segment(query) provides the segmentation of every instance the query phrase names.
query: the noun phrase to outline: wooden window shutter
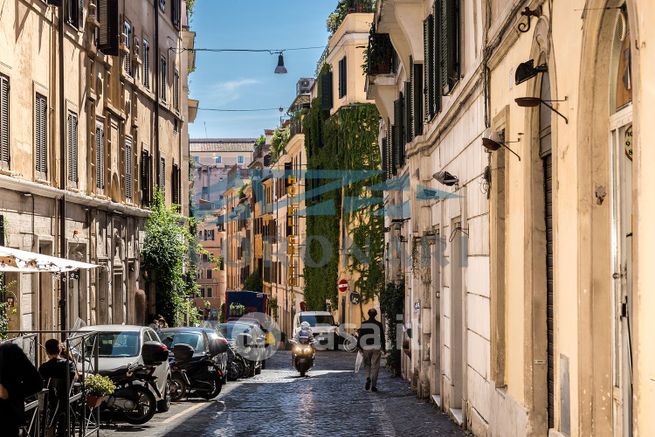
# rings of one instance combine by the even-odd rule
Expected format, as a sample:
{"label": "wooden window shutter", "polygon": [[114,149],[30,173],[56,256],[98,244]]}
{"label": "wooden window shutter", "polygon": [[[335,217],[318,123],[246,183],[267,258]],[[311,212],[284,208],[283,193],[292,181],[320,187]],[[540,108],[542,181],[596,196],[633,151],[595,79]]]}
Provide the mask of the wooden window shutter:
{"label": "wooden window shutter", "polygon": [[67,129],[68,131],[68,180],[75,183],[78,183],[78,160],[79,156],[78,149],[79,151],[78,138],[78,118],[76,113],[69,112],[68,117]]}
{"label": "wooden window shutter", "polygon": [[165,162],[165,158],[160,158],[159,179],[159,187],[161,191],[163,196],[165,197],[166,181],[165,176],[166,166]]}
{"label": "wooden window shutter", "polygon": [[[411,77],[409,81],[404,82],[404,116],[403,120],[404,142],[402,143],[410,143],[413,139],[413,109],[414,111],[413,102],[413,94],[412,90]],[[410,70],[413,70],[413,65]]]}
{"label": "wooden window shutter", "polygon": [[133,197],[133,173],[132,150],[132,146],[133,142],[131,137],[125,137],[124,158],[124,163],[125,175],[124,179],[125,193],[125,197],[131,200]]}
{"label": "wooden window shutter", "polygon": [[10,102],[10,95],[9,78],[5,76],[0,75],[0,162],[8,165],[10,161],[9,136],[9,130],[10,118],[9,114]]}
{"label": "wooden window shutter", "polygon": [[329,71],[323,74],[320,80],[320,92],[321,109],[326,111],[330,111],[333,106],[333,72]]}
{"label": "wooden window shutter", "polygon": [[413,82],[412,80],[413,87],[412,91],[413,93],[413,104],[414,108],[413,113],[413,133],[415,137],[423,134],[423,119],[424,121],[423,111],[424,105],[422,99],[424,94],[423,85],[423,73],[424,69],[422,64],[413,64]]}
{"label": "wooden window shutter", "polygon": [[106,55],[115,56],[119,56],[120,30],[119,9],[118,0],[96,0],[99,20],[98,43],[98,49]]}
{"label": "wooden window shutter", "polygon": [[144,39],[143,44],[143,83],[146,88],[150,89],[150,49],[149,42]]}
{"label": "wooden window shutter", "polygon": [[402,92],[398,99],[394,103],[394,124],[392,128],[393,142],[393,158],[392,156],[394,171],[394,175],[397,170],[403,167],[404,163],[404,142],[405,137],[403,128],[404,126],[404,107],[403,102],[404,98]]}
{"label": "wooden window shutter", "polygon": [[177,30],[180,30],[181,20],[181,0],[172,0],[172,22],[174,26]]}
{"label": "wooden window shutter", "polygon": [[382,138],[382,165],[383,175],[385,179],[390,179],[390,166],[388,160],[389,156],[387,148],[387,144],[388,140],[386,136]]}
{"label": "wooden window shutter", "polygon": [[48,166],[47,163],[47,101],[46,97],[39,94],[36,95],[35,113],[35,117],[36,167],[37,172],[42,173],[42,176],[47,175]]}
{"label": "wooden window shutter", "polygon": [[393,166],[393,144],[392,127],[389,119],[387,119],[385,136],[386,142],[387,154],[388,166],[389,166],[387,174],[388,174],[388,178],[392,178],[395,173]]}
{"label": "wooden window shutter", "polygon": [[141,187],[142,205],[149,205],[150,201],[150,165],[151,165],[148,151],[142,149],[141,156],[141,179],[140,181]]}
{"label": "wooden window shutter", "polygon": [[426,67],[424,73],[424,101],[423,103],[426,121],[430,121],[435,114],[433,103],[434,101],[435,87],[434,78],[435,80],[434,69],[434,15],[429,15],[424,22],[424,47],[425,65]]}
{"label": "wooden window shutter", "polygon": [[344,56],[339,63],[339,98],[345,97],[347,93],[347,58]]}
{"label": "wooden window shutter", "polygon": [[105,151],[104,128],[101,124],[96,127],[96,136],[95,140],[96,154],[95,158],[96,164],[96,188],[100,189],[104,189],[105,185]]}
{"label": "wooden window shutter", "polygon": [[460,57],[459,0],[441,0],[442,6],[441,10],[442,12],[440,19],[441,23],[440,29],[441,33],[441,72],[442,94],[445,95],[449,94],[456,83],[458,82],[460,74]]}

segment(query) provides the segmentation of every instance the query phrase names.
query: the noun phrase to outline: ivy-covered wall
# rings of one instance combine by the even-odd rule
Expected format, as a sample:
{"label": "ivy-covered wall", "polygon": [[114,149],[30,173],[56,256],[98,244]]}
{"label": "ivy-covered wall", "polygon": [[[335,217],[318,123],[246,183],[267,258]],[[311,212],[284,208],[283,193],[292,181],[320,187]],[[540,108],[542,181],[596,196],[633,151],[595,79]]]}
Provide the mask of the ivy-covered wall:
{"label": "ivy-covered wall", "polygon": [[[336,286],[339,270],[341,220],[343,216],[349,239],[353,244],[346,247],[348,269],[359,277],[353,285],[354,290],[361,293],[364,301],[370,300],[381,292],[384,287],[383,252],[384,248],[382,202],[362,202],[363,199],[382,198],[382,193],[371,192],[370,188],[383,180],[378,173],[381,161],[377,139],[379,130],[379,113],[373,104],[361,104],[342,107],[331,118],[328,111],[321,110],[320,96],[312,102],[310,113],[304,118],[305,145],[308,157],[308,171],[320,170],[341,171],[346,184],[340,189],[333,189],[319,196],[309,196],[306,202],[308,210],[321,204],[322,214],[307,213],[307,248],[305,256],[305,299],[308,310],[320,310],[325,308],[326,301],[330,301],[336,307],[338,294]],[[311,190],[336,181],[333,177],[319,180],[311,177],[306,182],[306,189]],[[347,171],[370,170],[373,176],[355,181],[347,179],[353,174]]]}

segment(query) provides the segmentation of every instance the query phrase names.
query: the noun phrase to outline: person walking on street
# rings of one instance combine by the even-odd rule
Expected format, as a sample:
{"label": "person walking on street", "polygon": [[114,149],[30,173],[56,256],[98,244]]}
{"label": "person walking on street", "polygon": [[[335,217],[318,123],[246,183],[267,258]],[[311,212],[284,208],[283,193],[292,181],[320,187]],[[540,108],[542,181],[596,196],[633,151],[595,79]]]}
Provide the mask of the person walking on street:
{"label": "person walking on street", "polygon": [[0,422],[3,428],[2,435],[10,437],[18,436],[20,428],[25,425],[25,398],[38,393],[42,388],[42,380],[37,370],[19,346],[12,343],[6,342],[0,344]]}
{"label": "person walking on street", "polygon": [[364,358],[364,362],[368,368],[365,389],[373,392],[377,392],[377,381],[382,353],[386,352],[384,328],[381,322],[376,320],[377,310],[371,308],[368,312],[369,319],[363,322],[358,332],[359,346],[362,351]]}

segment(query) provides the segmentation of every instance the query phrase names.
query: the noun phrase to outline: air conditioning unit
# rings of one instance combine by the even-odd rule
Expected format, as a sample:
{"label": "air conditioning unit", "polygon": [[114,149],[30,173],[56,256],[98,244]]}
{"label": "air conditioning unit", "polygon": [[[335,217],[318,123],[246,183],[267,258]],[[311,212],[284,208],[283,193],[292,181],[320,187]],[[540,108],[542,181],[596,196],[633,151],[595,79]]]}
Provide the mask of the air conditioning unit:
{"label": "air conditioning unit", "polygon": [[297,83],[297,95],[306,94],[310,94],[314,81],[314,79],[310,78],[301,78]]}

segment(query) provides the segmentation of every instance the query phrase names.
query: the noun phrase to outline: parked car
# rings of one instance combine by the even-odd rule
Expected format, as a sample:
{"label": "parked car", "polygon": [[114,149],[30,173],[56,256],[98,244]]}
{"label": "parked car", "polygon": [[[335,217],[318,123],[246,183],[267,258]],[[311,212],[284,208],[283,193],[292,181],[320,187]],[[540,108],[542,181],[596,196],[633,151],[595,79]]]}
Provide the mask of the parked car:
{"label": "parked car", "polygon": [[302,322],[308,322],[311,328],[316,344],[316,349],[326,349],[328,348],[337,349],[339,344],[342,340],[338,332],[337,326],[331,313],[327,311],[303,311],[296,314],[294,318],[293,329],[293,337],[295,338],[299,330]]}
{"label": "parked car", "polygon": [[[158,334],[150,327],[123,325],[96,325],[82,328],[81,332],[98,332],[97,341],[99,362],[97,372],[106,375],[116,374],[122,369],[139,365],[149,364],[143,355],[143,345],[147,342],[161,344],[165,348]],[[168,411],[170,407],[168,380],[170,373],[169,362],[165,360],[155,366],[153,374],[154,380],[154,390],[150,385],[146,385],[153,395],[157,404],[157,411],[162,412]],[[93,342],[95,337],[89,337],[89,342]],[[93,346],[87,342],[86,347]],[[91,356],[90,352],[87,356]]]}
{"label": "parked car", "polygon": [[265,334],[260,327],[256,320],[251,323],[241,320],[236,321],[231,321],[218,325],[217,331],[224,336],[231,344],[235,346],[237,351],[246,361],[249,367],[248,372],[250,376],[261,373],[266,338]]}

